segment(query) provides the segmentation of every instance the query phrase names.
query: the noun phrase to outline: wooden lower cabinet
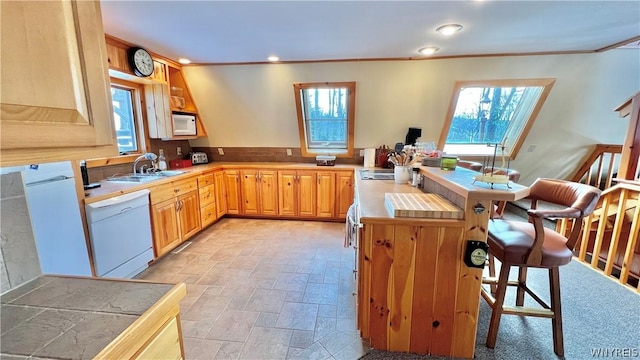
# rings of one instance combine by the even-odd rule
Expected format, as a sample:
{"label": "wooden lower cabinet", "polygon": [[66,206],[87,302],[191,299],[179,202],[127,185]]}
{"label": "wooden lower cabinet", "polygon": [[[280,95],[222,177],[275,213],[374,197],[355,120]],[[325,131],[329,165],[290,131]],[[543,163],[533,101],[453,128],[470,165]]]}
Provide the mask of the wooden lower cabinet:
{"label": "wooden lower cabinet", "polygon": [[335,176],[336,178],[335,212],[336,217],[345,219],[349,208],[354,201],[354,171],[344,171],[342,172],[336,172]]}
{"label": "wooden lower cabinet", "polygon": [[240,178],[241,180],[241,193],[243,214],[248,215],[278,215],[278,200],[277,177],[277,172],[270,170],[242,170]]}
{"label": "wooden lower cabinet", "polygon": [[317,193],[316,197],[317,207],[316,216],[322,218],[335,218],[335,206],[336,192],[335,173],[333,172],[323,171],[325,172],[317,172],[316,176],[317,180]]}
{"label": "wooden lower cabinet", "polygon": [[153,187],[150,189],[152,230],[153,230],[153,243],[155,258],[162,256],[194,235],[201,229],[201,220],[199,200],[199,193],[195,175],[193,178],[185,179]]}
{"label": "wooden lower cabinet", "polygon": [[278,214],[282,216],[290,216],[311,217],[316,215],[316,199],[317,193],[316,176],[315,172],[307,171],[291,171],[285,170],[283,171],[278,171]]}
{"label": "wooden lower cabinet", "polygon": [[225,183],[224,171],[220,170],[216,170],[213,175],[214,176],[216,203],[216,218],[219,218],[223,216],[227,213],[227,195]]}
{"label": "wooden lower cabinet", "polygon": [[240,176],[240,172],[237,170],[224,170],[223,174],[224,180],[224,187],[226,190],[226,202],[227,214],[242,214],[243,212],[241,205],[241,197]]}
{"label": "wooden lower cabinet", "polygon": [[200,220],[201,218],[200,213],[199,198],[198,191],[191,191],[191,192],[178,196],[178,202],[179,206],[178,210],[181,235],[181,241],[185,241],[195,234],[201,229]]}
{"label": "wooden lower cabinet", "polygon": [[200,222],[202,229],[216,221],[217,220],[216,203],[216,193],[215,180],[213,172],[209,172],[198,177],[199,204],[200,206]]}
{"label": "wooden lower cabinet", "polygon": [[[358,264],[357,323],[363,337],[370,339],[372,347],[385,350],[447,356],[459,356],[457,341],[466,341],[458,334],[465,334],[468,324],[456,321],[456,301],[466,301],[455,296],[466,284],[458,275],[467,266],[463,264],[464,247],[464,221],[436,221],[417,225],[364,224],[364,232],[358,243]],[[475,322],[471,328],[475,330]]]}
{"label": "wooden lower cabinet", "polygon": [[152,215],[153,241],[155,258],[160,257],[180,244],[181,240],[178,222],[177,200],[170,199],[152,206]]}

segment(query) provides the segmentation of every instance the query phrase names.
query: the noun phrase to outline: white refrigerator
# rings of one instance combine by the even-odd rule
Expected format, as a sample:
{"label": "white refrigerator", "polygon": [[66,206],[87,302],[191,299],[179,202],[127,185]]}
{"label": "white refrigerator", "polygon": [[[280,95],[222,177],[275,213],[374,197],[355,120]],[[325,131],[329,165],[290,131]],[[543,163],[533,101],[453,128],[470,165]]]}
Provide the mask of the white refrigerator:
{"label": "white refrigerator", "polygon": [[21,172],[30,216],[42,272],[46,274],[53,274],[87,276],[92,276],[89,254],[86,243],[75,184],[75,179],[71,162],[63,162],[36,164],[14,167],[0,168],[0,175],[15,172]]}

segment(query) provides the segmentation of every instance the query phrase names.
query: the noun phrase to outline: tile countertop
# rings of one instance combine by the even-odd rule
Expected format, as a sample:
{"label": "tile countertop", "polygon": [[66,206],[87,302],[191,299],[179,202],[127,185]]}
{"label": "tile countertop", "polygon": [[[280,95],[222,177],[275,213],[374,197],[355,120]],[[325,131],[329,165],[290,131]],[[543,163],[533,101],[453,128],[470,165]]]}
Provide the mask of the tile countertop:
{"label": "tile countertop", "polygon": [[314,163],[287,163],[265,162],[217,162],[178,169],[171,169],[173,170],[184,171],[184,174],[177,175],[143,183],[119,183],[106,181],[104,180],[100,181],[101,187],[89,190],[85,190],[85,203],[88,204],[116,196],[159,185],[199,175],[207,171],[227,168],[240,169],[266,169],[299,170],[331,171],[342,170],[351,170],[363,167],[360,165],[352,165],[318,166]]}
{"label": "tile countertop", "polygon": [[134,281],[124,281],[88,278],[53,276],[41,276],[1,296],[1,321],[0,358],[24,358],[29,357],[83,359],[92,358],[115,339],[147,310],[173,289],[176,285]]}

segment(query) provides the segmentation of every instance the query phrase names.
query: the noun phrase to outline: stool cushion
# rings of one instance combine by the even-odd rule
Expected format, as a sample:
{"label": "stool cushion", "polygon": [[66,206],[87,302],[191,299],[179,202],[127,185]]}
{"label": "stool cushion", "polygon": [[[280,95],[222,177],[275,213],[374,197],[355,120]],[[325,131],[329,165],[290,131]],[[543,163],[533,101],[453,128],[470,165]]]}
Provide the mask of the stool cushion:
{"label": "stool cushion", "polygon": [[[497,220],[498,219],[489,221],[488,239],[489,251],[502,262],[518,265],[526,265],[526,257],[530,250],[535,238],[535,230],[533,224],[526,222],[519,221]],[[565,265],[571,261],[572,257],[572,252],[567,248],[566,243],[567,239],[553,230],[545,228],[544,242],[542,249],[542,261],[540,267],[555,267]]]}

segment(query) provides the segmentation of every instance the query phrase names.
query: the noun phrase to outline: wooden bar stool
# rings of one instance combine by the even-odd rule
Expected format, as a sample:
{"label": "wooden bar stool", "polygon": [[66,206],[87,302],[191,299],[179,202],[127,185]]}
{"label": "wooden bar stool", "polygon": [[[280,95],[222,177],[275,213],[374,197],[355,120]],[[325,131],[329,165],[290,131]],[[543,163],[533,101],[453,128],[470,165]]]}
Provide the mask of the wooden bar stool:
{"label": "wooden bar stool", "polygon": [[[559,267],[568,264],[572,258],[572,251],[581,233],[584,217],[592,213],[600,196],[601,191],[595,187],[563,180],[551,179],[537,179],[530,188],[531,208],[528,212],[530,222],[491,219],[488,229],[489,259],[491,263],[494,257],[501,262],[500,277],[495,279],[495,268],[489,267],[489,278],[483,278],[483,284],[497,285],[494,298],[489,290],[482,286],[482,295],[492,308],[492,312],[486,344],[490,349],[495,347],[500,320],[503,314],[552,318],[554,352],[559,356],[564,356],[560,296]],[[549,269],[550,304],[546,304],[540,297],[527,287],[526,280],[528,267]],[[576,219],[569,238],[543,226],[543,218],[569,218]],[[504,302],[507,286],[517,286],[516,307],[504,306]],[[560,210],[536,210],[537,200],[556,204],[567,207]],[[543,309],[524,307],[525,293],[531,296]],[[519,272],[517,281],[508,281],[511,267],[517,267]]]}

